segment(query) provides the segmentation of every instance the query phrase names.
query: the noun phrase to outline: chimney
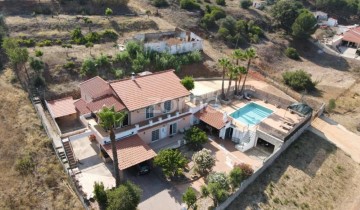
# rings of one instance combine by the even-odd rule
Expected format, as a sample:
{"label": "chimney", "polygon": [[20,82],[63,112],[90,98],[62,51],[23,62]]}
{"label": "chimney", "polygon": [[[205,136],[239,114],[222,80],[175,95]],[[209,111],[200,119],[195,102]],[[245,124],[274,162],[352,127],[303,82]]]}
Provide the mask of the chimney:
{"label": "chimney", "polygon": [[135,80],[135,73],[133,71],[131,74],[131,79],[134,80]]}
{"label": "chimney", "polygon": [[223,122],[226,123],[228,121],[227,114],[225,111],[223,114]]}

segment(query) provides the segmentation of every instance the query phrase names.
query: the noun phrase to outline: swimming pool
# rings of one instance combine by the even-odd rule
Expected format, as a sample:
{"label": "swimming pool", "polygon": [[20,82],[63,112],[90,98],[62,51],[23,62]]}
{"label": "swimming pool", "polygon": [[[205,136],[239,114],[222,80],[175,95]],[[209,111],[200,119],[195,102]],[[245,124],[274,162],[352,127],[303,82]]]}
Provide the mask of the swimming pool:
{"label": "swimming pool", "polygon": [[259,123],[273,113],[273,111],[269,109],[255,103],[251,102],[242,107],[234,112],[230,114],[231,117],[244,124],[250,126],[255,125]]}

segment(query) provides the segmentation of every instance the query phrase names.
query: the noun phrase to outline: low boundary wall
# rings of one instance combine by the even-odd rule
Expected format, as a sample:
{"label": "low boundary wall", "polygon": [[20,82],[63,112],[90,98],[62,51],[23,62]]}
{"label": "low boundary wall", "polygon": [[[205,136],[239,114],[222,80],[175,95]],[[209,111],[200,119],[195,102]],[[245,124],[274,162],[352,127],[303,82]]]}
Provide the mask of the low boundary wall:
{"label": "low boundary wall", "polygon": [[216,209],[217,210],[221,210],[227,208],[244,190],[252,183],[257,179],[259,175],[265,171],[280,155],[311,125],[311,120],[309,120],[302,128],[298,130],[285,142],[284,143],[279,149],[265,160],[262,167],[257,170],[252,176],[242,182],[240,188],[234,193],[224,202],[219,205]]}

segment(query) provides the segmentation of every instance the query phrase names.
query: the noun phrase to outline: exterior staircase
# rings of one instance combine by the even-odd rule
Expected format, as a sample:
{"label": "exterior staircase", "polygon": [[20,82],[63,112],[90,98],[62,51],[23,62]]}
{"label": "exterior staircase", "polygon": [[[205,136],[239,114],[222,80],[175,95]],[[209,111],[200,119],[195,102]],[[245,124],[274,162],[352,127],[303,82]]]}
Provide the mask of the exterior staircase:
{"label": "exterior staircase", "polygon": [[63,139],[62,141],[66,157],[67,157],[67,163],[69,164],[69,168],[72,169],[77,167],[77,162],[71,145],[69,140],[67,139]]}

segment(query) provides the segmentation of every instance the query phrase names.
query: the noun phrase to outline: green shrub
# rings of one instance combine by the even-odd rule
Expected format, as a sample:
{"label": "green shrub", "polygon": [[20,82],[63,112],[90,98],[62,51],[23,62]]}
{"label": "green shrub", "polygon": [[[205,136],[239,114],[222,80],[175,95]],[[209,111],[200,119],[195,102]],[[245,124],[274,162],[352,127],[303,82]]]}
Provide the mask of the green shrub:
{"label": "green shrub", "polygon": [[85,37],[86,43],[90,42],[93,43],[98,43],[100,40],[101,36],[96,32],[90,32],[86,34]]}
{"label": "green shrub", "polygon": [[195,85],[194,86],[194,81],[193,77],[189,76],[185,76],[181,81],[182,84],[186,89],[190,91],[190,90],[194,89]]}
{"label": "green shrub", "polygon": [[215,6],[206,5],[206,11],[205,9],[206,14],[204,16],[201,20],[201,23],[202,27],[209,28],[216,26],[215,21],[226,17],[226,14],[224,10],[219,7]]}
{"label": "green shrub", "polygon": [[223,6],[227,5],[226,4],[226,1],[224,0],[216,0],[216,4]]}
{"label": "green shrub", "polygon": [[114,69],[113,71],[116,78],[119,79],[123,78],[124,74],[124,71],[121,69]]}
{"label": "green shrub", "polygon": [[130,62],[130,56],[128,52],[129,51],[126,51],[118,53],[115,55],[114,62],[119,63],[125,63]]}
{"label": "green shrub", "polygon": [[40,57],[43,56],[43,52],[40,50],[35,49],[35,55],[36,57]]}
{"label": "green shrub", "polygon": [[36,87],[45,87],[46,85],[45,79],[40,75],[39,75],[36,77],[35,78],[33,82],[33,85]]}
{"label": "green shrub", "polygon": [[114,189],[110,190],[107,191],[107,198],[108,202],[107,203],[106,210],[136,210],[138,205],[140,202],[142,191],[139,187],[131,182],[128,181]]}
{"label": "green shrub", "polygon": [[152,0],[152,4],[156,7],[165,7],[169,5],[167,1],[168,0]]}
{"label": "green shrub", "polygon": [[110,29],[106,29],[106,30],[102,32],[102,38],[110,40],[116,40],[118,37],[119,36],[114,30]]}
{"label": "green shrub", "polygon": [[109,58],[107,58],[109,57],[101,53],[101,55],[100,56],[96,58],[95,62],[97,66],[97,67],[104,68],[102,67],[107,67],[111,65],[111,62]]}
{"label": "green shrub", "polygon": [[83,35],[80,27],[75,28],[72,32],[71,30],[71,39],[73,43],[78,44],[78,45],[87,43],[87,42]]}
{"label": "green shrub", "polygon": [[197,127],[195,125],[185,132],[185,134],[183,138],[186,140],[186,143],[189,148],[193,150],[197,150],[201,149],[203,144],[205,144],[208,140],[208,138],[205,132]]}
{"label": "green shrub", "polygon": [[58,45],[62,45],[62,40],[61,39],[57,39],[56,41],[55,39],[55,44]]}
{"label": "green shrub", "polygon": [[200,5],[193,0],[180,0],[180,8],[188,10],[196,10],[200,9]]}
{"label": "green shrub", "polygon": [[233,190],[241,185],[241,181],[242,182],[244,177],[243,174],[243,173],[240,167],[235,167],[230,171],[229,176],[229,181],[231,186]]}
{"label": "green shrub", "polygon": [[100,206],[103,207],[106,205],[107,201],[107,196],[104,186],[102,182],[98,183],[99,182],[95,182],[94,185],[94,197],[97,201]]}
{"label": "green shrub", "polygon": [[192,188],[188,187],[186,191],[182,196],[182,200],[187,204],[188,208],[189,209],[194,206],[193,210],[194,209],[198,209],[196,207],[196,203],[197,199],[196,194],[194,190]]}
{"label": "green shrub", "polygon": [[328,110],[331,111],[335,109],[336,107],[336,100],[334,99],[330,99],[328,105]]}
{"label": "green shrub", "polygon": [[286,49],[285,54],[286,56],[292,59],[297,60],[300,58],[300,57],[296,49],[291,47],[290,47]]}
{"label": "green shrub", "polygon": [[145,67],[149,65],[151,61],[150,60],[149,58],[145,57],[143,53],[137,53],[136,58],[132,60],[132,70],[135,72],[139,72],[144,71]]}
{"label": "green shrub", "polygon": [[132,41],[130,41],[126,43],[126,50],[129,54],[131,58],[135,58],[136,57],[138,52],[141,53],[142,53],[143,49],[142,44],[141,46],[138,42]]}
{"label": "green shrub", "polygon": [[18,159],[17,160],[15,164],[15,170],[16,170],[22,175],[26,175],[30,173],[34,170],[35,165],[34,161],[30,155],[25,155]]}
{"label": "green shrub", "polygon": [[187,54],[189,64],[193,63],[197,63],[201,62],[203,58],[202,59],[202,55],[200,51],[198,50],[191,52]]}
{"label": "green shrub", "polygon": [[30,47],[34,47],[36,45],[36,41],[35,43],[34,39],[30,38],[31,39],[19,39],[18,41],[21,46]]}
{"label": "green shrub", "polygon": [[213,183],[218,184],[221,188],[222,189],[229,190],[229,184],[228,179],[225,173],[219,172],[211,172],[206,179],[208,184]]}
{"label": "green shrub", "polygon": [[42,41],[37,43],[39,47],[48,46],[52,46],[52,41],[50,40],[44,40]]}
{"label": "green shrub", "polygon": [[307,73],[303,70],[298,70],[294,71],[288,71],[283,73],[282,76],[285,84],[289,86],[293,89],[297,91],[301,91],[305,90],[310,91],[315,89],[316,83],[312,81],[311,76],[311,75]]}
{"label": "green shrub", "polygon": [[246,179],[251,176],[254,172],[253,167],[252,169],[251,165],[244,163],[240,163],[242,164],[238,164],[233,167],[239,167],[241,169],[243,176],[244,179]]}
{"label": "green shrub", "polygon": [[252,5],[252,1],[250,0],[242,0],[240,3],[241,8],[246,9],[247,9]]}
{"label": "green shrub", "polygon": [[182,174],[186,166],[188,161],[187,160],[182,154],[179,150],[167,149],[163,149],[165,150],[160,150],[160,151],[154,159],[154,164],[157,166],[161,167],[161,168],[163,172],[166,177],[173,177]]}
{"label": "green shrub", "polygon": [[81,75],[92,76],[96,76],[98,74],[96,66],[96,62],[92,59],[87,59],[83,62],[80,72]]}
{"label": "green shrub", "polygon": [[72,61],[70,61],[63,65],[64,68],[69,69],[74,69],[75,67],[75,63]]}

